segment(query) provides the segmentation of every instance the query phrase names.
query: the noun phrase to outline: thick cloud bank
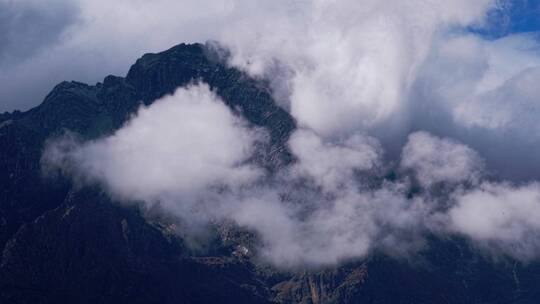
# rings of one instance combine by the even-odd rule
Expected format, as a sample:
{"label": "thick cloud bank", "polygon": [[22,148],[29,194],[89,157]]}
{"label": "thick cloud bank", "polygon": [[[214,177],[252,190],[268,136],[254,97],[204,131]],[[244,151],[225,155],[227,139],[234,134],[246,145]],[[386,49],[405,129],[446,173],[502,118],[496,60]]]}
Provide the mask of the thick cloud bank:
{"label": "thick cloud bank", "polygon": [[[406,255],[424,247],[426,233],[457,234],[467,236],[482,248],[524,260],[536,258],[538,246],[538,223],[534,209],[540,209],[540,190],[536,184],[519,187],[507,183],[481,182],[482,160],[473,150],[453,140],[436,137],[425,132],[412,133],[404,148],[400,164],[394,169],[406,172],[393,180],[380,179],[386,169],[381,168],[382,149],[375,138],[358,135],[343,141],[326,142],[310,130],[299,129],[291,137],[289,144],[298,161],[292,165],[282,168],[274,177],[270,177],[250,159],[256,142],[264,141],[264,136],[237,117],[203,84],[178,90],[174,95],[165,97],[148,107],[141,108],[136,116],[112,136],[87,143],[76,143],[69,136],[51,142],[43,157],[43,163],[52,168],[61,168],[83,183],[99,183],[105,186],[113,198],[129,202],[139,202],[147,208],[159,205],[165,213],[179,218],[187,234],[195,233],[203,226],[223,221],[232,222],[255,233],[260,237],[261,247],[256,249],[260,256],[280,267],[307,265],[325,265],[365,256],[377,249],[393,255]],[[450,185],[449,192],[434,196],[432,188],[435,184]],[[419,194],[411,195],[411,178],[418,180],[422,190]]]}
{"label": "thick cloud bank", "polygon": [[452,208],[449,213],[453,229],[462,233],[490,249],[500,250],[517,258],[528,260],[538,257],[540,246],[540,186],[536,183],[516,187],[506,183],[497,184],[487,182],[474,189],[458,195],[457,200],[457,205]]}
{"label": "thick cloud bank", "polygon": [[264,138],[258,131],[249,129],[242,119],[234,115],[222,101],[204,85],[195,85],[179,89],[171,96],[166,96],[149,107],[141,107],[136,116],[112,136],[78,145],[70,136],[54,141],[44,155],[44,163],[68,165],[72,167],[74,176],[90,182],[99,182],[106,186],[114,196],[124,200],[137,200],[155,203],[167,204],[171,199],[192,204],[214,188],[221,187],[235,188],[252,180],[261,173],[247,162],[255,141]]}
{"label": "thick cloud bank", "polygon": [[482,159],[477,155],[475,151],[464,145],[448,139],[444,140],[434,137],[425,132],[417,132],[410,135],[407,143],[404,147],[401,162],[401,168],[412,170],[420,183],[423,187],[427,188],[439,183],[454,184],[458,183],[475,182],[479,177],[479,173],[482,168]]}
{"label": "thick cloud bank", "polygon": [[[540,251],[538,216],[540,189],[535,181],[540,175],[534,165],[540,162],[539,114],[540,46],[534,34],[520,34],[489,40],[467,29],[482,26],[487,13],[500,5],[491,0],[467,1],[414,0],[410,1],[259,1],[235,0],[207,1],[119,1],[106,5],[101,1],[80,0],[76,20],[54,26],[52,46],[27,55],[8,70],[23,78],[36,64],[43,69],[33,74],[48,73],[66,58],[80,57],[70,72],[90,78],[103,73],[98,63],[119,70],[143,51],[164,49],[178,42],[214,40],[230,51],[229,64],[270,82],[275,98],[297,119],[299,126],[287,144],[297,161],[271,174],[259,167],[252,151],[265,142],[264,135],[234,114],[204,85],[190,86],[141,109],[135,117],[111,137],[80,144],[65,138],[51,143],[43,157],[46,166],[61,167],[78,180],[103,184],[113,197],[150,206],[159,205],[167,213],[177,217],[189,227],[227,221],[254,232],[259,238],[258,255],[279,266],[331,264],[381,251],[398,256],[417,251],[426,245],[425,235],[461,235],[486,252],[526,260],[538,258]],[[0,79],[9,75],[2,70]],[[16,54],[5,49],[2,54]]]}
{"label": "thick cloud bank", "polygon": [[278,61],[292,71],[291,113],[302,123],[320,133],[343,132],[374,125],[387,119],[402,106],[419,67],[428,54],[433,39],[438,30],[453,26],[464,26],[480,20],[491,1],[454,1],[450,3],[438,1],[345,1],[340,2],[324,1],[299,1],[292,7],[285,10],[280,3],[266,5],[265,15],[254,29],[250,26],[248,31],[242,29],[247,23],[242,23],[224,34],[223,42],[233,50],[232,63],[245,69],[256,75],[263,74]]}

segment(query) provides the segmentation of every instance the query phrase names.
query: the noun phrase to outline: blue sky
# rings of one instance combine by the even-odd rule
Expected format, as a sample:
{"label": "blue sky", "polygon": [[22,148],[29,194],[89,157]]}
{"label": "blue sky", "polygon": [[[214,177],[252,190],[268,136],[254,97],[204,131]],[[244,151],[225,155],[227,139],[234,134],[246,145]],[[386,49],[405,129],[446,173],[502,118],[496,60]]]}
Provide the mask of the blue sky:
{"label": "blue sky", "polygon": [[515,0],[513,1],[500,1],[499,9],[491,11],[488,18],[488,24],[486,28],[479,29],[477,28],[471,29],[471,31],[478,33],[488,38],[493,39],[499,38],[513,33],[536,32],[540,31],[540,0]]}

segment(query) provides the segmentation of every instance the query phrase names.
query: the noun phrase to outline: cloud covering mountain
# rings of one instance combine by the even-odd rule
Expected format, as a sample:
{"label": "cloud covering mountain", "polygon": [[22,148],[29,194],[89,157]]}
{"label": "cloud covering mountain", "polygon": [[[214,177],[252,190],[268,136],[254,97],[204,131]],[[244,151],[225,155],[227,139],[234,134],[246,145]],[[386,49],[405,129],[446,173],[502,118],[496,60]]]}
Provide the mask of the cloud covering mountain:
{"label": "cloud covering mountain", "polygon": [[[526,260],[539,257],[538,227],[534,210],[540,205],[537,183],[540,140],[537,136],[540,92],[535,85],[540,79],[539,43],[533,34],[515,34],[492,41],[467,29],[484,26],[487,14],[501,5],[494,1],[341,1],[157,1],[153,3],[121,1],[106,5],[100,1],[79,1],[76,9],[66,10],[61,4],[63,15],[76,14],[60,25],[42,16],[44,27],[51,28],[49,46],[37,47],[34,53],[23,54],[0,75],[0,79],[14,74],[24,79],[30,66],[41,67],[32,77],[40,78],[77,57],[77,61],[59,75],[75,75],[83,80],[92,79],[106,67],[112,71],[120,70],[143,50],[161,49],[178,41],[213,40],[225,51],[223,60],[255,77],[268,80],[276,100],[293,115],[299,125],[287,144],[296,161],[270,174],[251,157],[258,145],[265,145],[265,134],[244,122],[241,117],[221,104],[218,97],[203,84],[194,84],[139,110],[132,120],[110,137],[80,144],[65,138],[52,143],[44,156],[45,164],[62,167],[76,179],[104,185],[113,197],[150,206],[156,205],[196,227],[225,219],[254,232],[261,237],[260,255],[280,266],[329,264],[365,256],[378,249],[399,256],[423,247],[426,235],[463,235],[490,252]],[[17,78],[0,91],[19,90]],[[3,54],[16,54],[8,47]]]}

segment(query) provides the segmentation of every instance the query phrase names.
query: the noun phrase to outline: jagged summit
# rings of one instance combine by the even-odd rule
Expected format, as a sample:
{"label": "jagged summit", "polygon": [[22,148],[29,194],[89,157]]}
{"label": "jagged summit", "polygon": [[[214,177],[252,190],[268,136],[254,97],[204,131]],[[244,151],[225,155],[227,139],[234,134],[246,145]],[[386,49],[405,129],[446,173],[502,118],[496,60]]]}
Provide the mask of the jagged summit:
{"label": "jagged summit", "polygon": [[85,134],[87,130],[96,127],[101,130],[108,131],[118,128],[141,103],[148,104],[167,94],[172,94],[176,88],[184,86],[192,82],[202,81],[208,84],[233,110],[240,109],[245,119],[257,126],[266,127],[271,134],[274,143],[282,145],[295,125],[293,118],[289,114],[274,103],[269,90],[258,82],[248,77],[243,73],[210,58],[204,44],[180,44],[166,51],[155,54],[145,54],[131,67],[126,77],[107,76],[104,81],[93,86],[73,81],[60,83],[48,94],[42,104],[20,115],[20,119],[26,122],[27,126],[44,133],[56,132],[58,129],[65,128]]}

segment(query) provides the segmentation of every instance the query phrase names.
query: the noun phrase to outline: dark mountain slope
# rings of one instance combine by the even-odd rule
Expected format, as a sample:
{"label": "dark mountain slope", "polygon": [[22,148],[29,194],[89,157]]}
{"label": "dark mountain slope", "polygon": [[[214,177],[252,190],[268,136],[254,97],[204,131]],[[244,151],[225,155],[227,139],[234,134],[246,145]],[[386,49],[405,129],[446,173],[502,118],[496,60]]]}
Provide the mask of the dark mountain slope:
{"label": "dark mountain slope", "polygon": [[213,267],[184,255],[180,241],[163,236],[163,232],[145,222],[135,210],[123,208],[112,203],[98,190],[87,189],[70,193],[64,203],[56,209],[47,212],[29,224],[25,224],[6,245],[1,266],[2,284],[2,297],[11,303],[208,303],[264,303],[266,299],[241,286],[251,286],[253,290],[262,289],[244,265],[237,265],[234,280],[228,279],[227,272],[217,271]]}

